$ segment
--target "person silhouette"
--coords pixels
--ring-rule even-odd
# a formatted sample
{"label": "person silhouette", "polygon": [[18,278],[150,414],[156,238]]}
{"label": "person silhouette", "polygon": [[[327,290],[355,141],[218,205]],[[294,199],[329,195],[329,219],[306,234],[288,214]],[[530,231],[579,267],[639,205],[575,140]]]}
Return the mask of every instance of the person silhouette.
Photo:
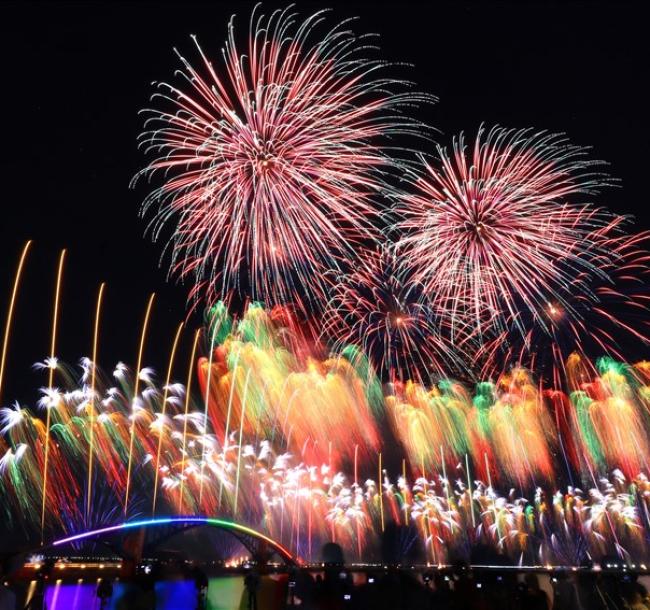
{"label": "person silhouette", "polygon": [[98,584],[96,594],[100,601],[100,610],[105,610],[108,606],[109,601],[113,594],[113,585],[111,579],[101,579]]}
{"label": "person silhouette", "polygon": [[245,575],[244,583],[247,595],[247,610],[258,610],[257,597],[257,592],[260,586],[260,580],[259,576],[255,570],[251,570]]}

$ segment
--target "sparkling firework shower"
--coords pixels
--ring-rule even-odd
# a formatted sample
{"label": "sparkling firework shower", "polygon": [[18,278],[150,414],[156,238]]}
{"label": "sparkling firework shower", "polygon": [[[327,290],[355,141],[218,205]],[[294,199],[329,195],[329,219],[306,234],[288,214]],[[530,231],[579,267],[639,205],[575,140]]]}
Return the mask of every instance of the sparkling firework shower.
{"label": "sparkling firework shower", "polygon": [[[340,354],[323,360],[304,355],[315,347],[292,351],[290,313],[272,315],[254,304],[240,321],[231,319],[221,305],[208,318],[219,339],[213,356],[190,359],[197,367],[200,391],[190,394],[182,383],[157,384],[155,372],[146,366],[136,373],[121,363],[108,375],[84,358],[80,373],[51,358],[38,366],[53,376],[56,385],[45,387],[36,409],[15,405],[1,410],[0,492],[5,515],[31,532],[39,527],[43,492],[48,535],[76,532],[81,527],[109,525],[122,518],[128,481],[132,490],[127,515],[214,514],[234,519],[264,531],[305,559],[315,558],[322,543],[331,538],[343,545],[349,557],[377,558],[382,531],[392,523],[411,528],[427,560],[445,563],[452,557],[466,557],[479,542],[522,563],[557,562],[575,565],[586,558],[614,552],[626,558],[647,560],[648,459],[650,426],[647,419],[650,374],[647,362],[632,367],[606,358],[593,365],[576,355],[569,360],[563,388],[544,389],[527,371],[513,370],[493,383],[483,382],[472,390],[450,379],[432,386],[396,381],[381,391],[368,366]],[[392,477],[393,465],[376,470],[383,448],[397,441],[405,459],[400,474]],[[91,512],[86,511],[89,454],[95,456]],[[47,488],[44,483],[44,445],[51,434]],[[582,482],[563,491],[555,482],[563,477]],[[392,431],[377,435],[383,418],[387,417]],[[44,410],[51,424],[49,433],[42,419]]]}
{"label": "sparkling firework shower", "polygon": [[403,166],[382,146],[388,136],[424,136],[428,128],[402,113],[403,108],[434,99],[429,95],[395,91],[408,83],[383,76],[385,62],[366,57],[372,50],[367,36],[356,37],[344,22],[326,31],[322,11],[301,22],[289,8],[264,17],[259,8],[251,16],[249,38],[244,51],[237,45],[235,23],[231,22],[222,65],[216,68],[194,39],[201,64],[197,67],[182,55],[179,85],[161,83],[152,98],[156,108],[144,110],[146,121],[140,144],[153,158],[140,175],[164,181],[145,198],[143,213],[157,209],[150,228],[156,240],[175,222],[170,243],[173,274],[195,277],[192,297],[211,301],[234,292],[275,305],[294,301],[308,308],[325,300],[324,272],[349,268],[356,245],[378,239],[374,220],[377,216],[379,191],[391,191],[384,174]]}

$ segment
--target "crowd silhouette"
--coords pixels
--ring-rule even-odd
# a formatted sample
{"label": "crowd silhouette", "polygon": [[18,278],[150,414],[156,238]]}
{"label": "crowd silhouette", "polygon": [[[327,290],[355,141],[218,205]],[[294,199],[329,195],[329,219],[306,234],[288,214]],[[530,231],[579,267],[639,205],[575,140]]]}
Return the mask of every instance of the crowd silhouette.
{"label": "crowd silhouette", "polygon": [[[534,572],[519,572],[507,566],[503,557],[497,555],[490,549],[475,548],[474,564],[491,565],[489,569],[472,569],[467,563],[459,561],[450,568],[422,574],[404,567],[416,563],[417,549],[403,542],[411,539],[400,527],[388,528],[384,533],[382,541],[382,556],[384,568],[353,583],[352,575],[346,571],[343,553],[337,545],[329,542],[323,549],[322,555],[324,570],[316,575],[300,572],[290,578],[288,607],[306,610],[650,610],[650,594],[637,575],[628,571],[598,571],[586,565],[584,569],[545,571],[542,576]],[[603,564],[617,563],[617,559],[604,557]]]}
{"label": "crowd silhouette", "polygon": [[343,570],[333,567],[326,569],[323,575],[312,576],[305,573],[296,579],[294,599],[286,607],[307,610],[552,610],[650,610],[650,597],[644,585],[632,574],[619,575],[582,572],[574,574],[558,572],[549,577],[552,585],[550,594],[540,586],[540,576],[531,572],[521,576],[511,571],[474,571],[460,564],[447,571],[440,571],[421,577],[406,570],[388,569],[376,576],[368,575],[366,583],[353,586],[349,575]]}
{"label": "crowd silhouette", "polygon": [[[341,547],[334,543],[324,544],[321,554],[322,565],[315,569],[294,567],[284,576],[274,579],[275,602],[261,593],[266,573],[263,566],[251,566],[243,577],[244,589],[239,609],[244,610],[424,610],[650,610],[650,596],[640,577],[629,570],[595,570],[589,566],[575,570],[519,571],[505,564],[503,557],[496,556],[488,549],[475,549],[481,559],[472,563],[491,568],[472,567],[462,560],[447,568],[425,572],[407,567],[416,564],[417,550],[410,545],[408,532],[388,526],[382,541],[382,566],[368,570],[348,570]],[[162,577],[155,568],[136,573],[129,581],[130,587],[121,600],[112,600],[113,586],[109,580],[98,579],[97,595],[99,608],[115,607],[152,610],[156,608],[155,584]],[[0,610],[26,609],[41,610],[45,607],[45,588],[54,563],[46,561],[35,577],[29,598],[19,595],[10,601],[6,588],[0,585]],[[199,567],[194,567],[184,575],[195,583],[196,599],[189,610],[206,610],[209,606],[207,594],[209,579]],[[9,574],[18,568],[2,561],[0,573]],[[602,566],[617,563],[617,559],[604,557]]]}

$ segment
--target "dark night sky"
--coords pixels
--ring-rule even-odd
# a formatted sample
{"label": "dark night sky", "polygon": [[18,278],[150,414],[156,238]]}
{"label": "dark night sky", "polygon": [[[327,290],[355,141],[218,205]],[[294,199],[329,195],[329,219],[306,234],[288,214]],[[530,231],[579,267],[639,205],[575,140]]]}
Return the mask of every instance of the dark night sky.
{"label": "dark night sky", "polygon": [[[100,281],[108,282],[99,362],[110,369],[118,359],[134,363],[141,320],[149,292],[158,293],[145,362],[162,368],[176,324],[185,317],[186,288],[166,281],[165,269],[158,266],[161,247],[143,239],[144,224],[137,216],[144,189],[129,190],[129,180],[143,162],[135,143],[141,125],[136,111],[147,103],[152,80],[169,80],[178,64],[171,47],[190,50],[190,33],[196,33],[205,49],[217,54],[225,36],[228,17],[238,11],[244,31],[253,2],[213,3],[0,3],[0,35],[2,144],[0,148],[0,200],[3,212],[0,222],[0,313],[3,319],[15,265],[25,239],[35,239],[18,305],[15,330],[9,353],[8,378],[3,405],[17,397],[29,401],[45,377],[28,366],[48,353],[51,302],[57,256],[62,247],[69,249],[62,303],[60,356],[69,363],[90,352],[94,301]],[[622,180],[622,188],[609,191],[596,200],[617,212],[636,214],[640,229],[650,226],[646,204],[648,123],[644,90],[647,79],[647,24],[633,3],[554,3],[374,2],[298,2],[301,11],[335,6],[333,19],[360,16],[356,30],[380,33],[384,58],[413,63],[415,68],[401,72],[440,98],[440,103],[418,115],[441,130],[440,143],[464,128],[472,134],[481,122],[568,132],[574,143],[594,146],[593,156],[611,162],[611,173]],[[267,11],[285,4],[266,1]],[[188,350],[191,335],[187,332],[183,350]]]}

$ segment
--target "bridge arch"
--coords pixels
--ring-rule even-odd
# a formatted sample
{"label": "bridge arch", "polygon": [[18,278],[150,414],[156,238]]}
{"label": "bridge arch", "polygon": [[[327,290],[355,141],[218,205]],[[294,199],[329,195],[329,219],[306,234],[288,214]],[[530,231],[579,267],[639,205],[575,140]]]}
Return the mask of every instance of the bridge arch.
{"label": "bridge arch", "polygon": [[163,529],[163,535],[156,541],[167,538],[176,533],[197,527],[206,526],[214,527],[229,532],[243,544],[253,555],[257,554],[255,543],[266,547],[277,554],[289,565],[294,565],[298,562],[291,552],[275,540],[252,528],[232,521],[209,517],[193,516],[185,517],[162,517],[124,522],[120,524],[96,529],[61,538],[43,546],[42,550],[51,549],[84,540],[99,539],[106,536],[124,533],[143,528],[156,528]]}

